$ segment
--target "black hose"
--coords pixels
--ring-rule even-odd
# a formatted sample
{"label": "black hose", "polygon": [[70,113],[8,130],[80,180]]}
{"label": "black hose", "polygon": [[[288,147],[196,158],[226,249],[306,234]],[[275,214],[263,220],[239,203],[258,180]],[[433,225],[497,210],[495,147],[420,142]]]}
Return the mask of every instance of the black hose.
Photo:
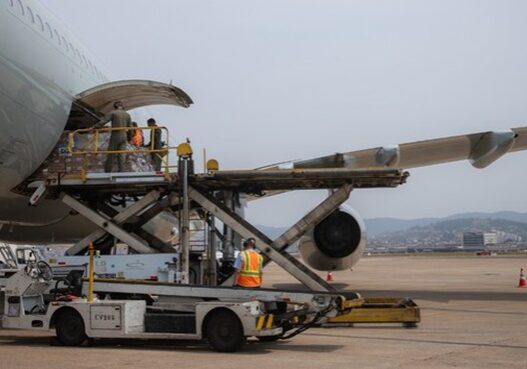
{"label": "black hose", "polygon": [[318,324],[319,320],[322,318],[334,308],[333,306],[329,306],[329,307],[317,313],[312,321],[308,323],[302,325],[297,329],[293,332],[287,335],[280,337],[281,340],[289,339],[299,334],[304,332],[309,329]]}

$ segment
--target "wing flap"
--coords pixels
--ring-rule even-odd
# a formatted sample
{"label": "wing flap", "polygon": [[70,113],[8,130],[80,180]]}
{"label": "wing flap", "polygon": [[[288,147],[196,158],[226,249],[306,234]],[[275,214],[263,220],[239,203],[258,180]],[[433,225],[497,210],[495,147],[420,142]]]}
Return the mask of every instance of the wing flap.
{"label": "wing flap", "polygon": [[407,169],[464,160],[469,160],[472,165],[477,168],[485,168],[508,152],[523,150],[527,149],[527,126],[504,131],[492,131],[434,139],[396,145],[385,146],[369,149],[336,154],[305,160],[297,161],[292,163],[293,168],[328,168],[332,167],[339,168],[363,169],[382,168],[400,168]]}
{"label": "wing flap", "polygon": [[517,135],[517,136],[511,149],[510,150],[511,152],[524,150],[527,149],[527,127],[522,127],[518,128],[515,128],[511,131],[514,131]]}

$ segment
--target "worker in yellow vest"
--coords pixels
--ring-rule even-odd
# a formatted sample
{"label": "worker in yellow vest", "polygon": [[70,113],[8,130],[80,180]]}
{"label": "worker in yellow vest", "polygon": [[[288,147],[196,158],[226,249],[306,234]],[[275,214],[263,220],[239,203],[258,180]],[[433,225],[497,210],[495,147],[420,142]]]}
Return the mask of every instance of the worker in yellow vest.
{"label": "worker in yellow vest", "polygon": [[243,242],[243,251],[240,252],[234,264],[235,272],[234,286],[237,286],[249,288],[260,288],[262,281],[262,272],[263,258],[255,249],[256,242],[254,238],[250,238]]}

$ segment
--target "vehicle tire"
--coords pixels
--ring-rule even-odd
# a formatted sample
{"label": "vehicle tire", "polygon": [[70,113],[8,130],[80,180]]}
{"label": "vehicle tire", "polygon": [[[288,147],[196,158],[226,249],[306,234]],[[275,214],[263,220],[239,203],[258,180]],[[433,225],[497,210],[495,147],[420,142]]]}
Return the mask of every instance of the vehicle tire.
{"label": "vehicle tire", "polygon": [[256,338],[261,342],[274,342],[279,340],[280,338],[280,336],[260,336]]}
{"label": "vehicle tire", "polygon": [[246,340],[241,322],[235,314],[226,310],[221,310],[213,313],[213,315],[208,320],[206,327],[206,336],[211,347],[218,352],[234,352],[240,349],[244,344]]}
{"label": "vehicle tire", "polygon": [[82,317],[75,311],[71,310],[67,310],[62,312],[58,318],[56,324],[56,334],[58,341],[62,344],[66,346],[80,346],[87,338],[85,331],[84,323]]}

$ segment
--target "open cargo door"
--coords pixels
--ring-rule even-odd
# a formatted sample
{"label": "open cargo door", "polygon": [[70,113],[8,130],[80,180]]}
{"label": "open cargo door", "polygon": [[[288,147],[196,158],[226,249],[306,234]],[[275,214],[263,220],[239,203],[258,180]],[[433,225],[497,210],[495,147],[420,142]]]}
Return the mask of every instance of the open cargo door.
{"label": "open cargo door", "polygon": [[126,110],[129,110],[152,105],[175,105],[187,108],[193,103],[192,99],[181,89],[170,84],[146,80],[126,80],[106,83],[87,90],[79,94],[75,97],[67,124],[65,129],[70,130],[90,127],[94,124],[103,116],[112,110],[114,101],[121,101],[124,105]]}

